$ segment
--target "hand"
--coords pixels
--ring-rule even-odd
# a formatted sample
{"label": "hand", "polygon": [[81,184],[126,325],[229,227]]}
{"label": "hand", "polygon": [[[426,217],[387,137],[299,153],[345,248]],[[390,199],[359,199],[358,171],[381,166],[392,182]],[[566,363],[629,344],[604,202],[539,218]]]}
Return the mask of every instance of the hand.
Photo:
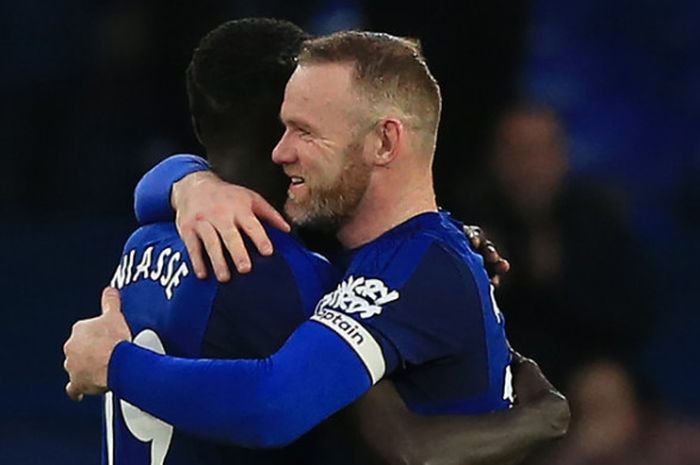
{"label": "hand", "polygon": [[550,437],[555,438],[563,436],[567,432],[571,415],[567,399],[549,382],[536,362],[519,354],[514,351],[512,366],[514,374],[514,390],[517,404],[523,408],[530,409],[542,419],[535,424],[545,427],[545,434]]}
{"label": "hand", "polygon": [[248,236],[262,255],[271,255],[274,248],[259,219],[265,220],[275,227],[288,232],[291,228],[284,219],[262,196],[244,187],[228,184],[209,171],[200,171],[187,176],[173,185],[171,203],[176,212],[176,225],[179,233],[187,248],[196,275],[200,278],[207,277],[207,269],[202,252],[203,244],[218,281],[223,282],[230,280],[230,272],[222,248],[222,242],[232,258],[238,272],[245,273],[251,270],[251,261],[243,241],[240,230]]}
{"label": "hand", "polygon": [[64,368],[69,375],[70,380],[66,387],[66,393],[72,400],[80,401],[84,394],[99,394],[107,391],[107,373],[109,361],[114,348],[119,342],[126,340],[131,341],[131,334],[121,311],[119,291],[109,287],[102,292],[102,316],[80,321],[73,325],[71,336],[66,342],[63,349],[65,355]]}
{"label": "hand", "polygon": [[489,275],[491,283],[496,287],[500,285],[503,277],[510,269],[510,263],[502,257],[493,243],[487,238],[482,229],[478,226],[464,226],[463,229],[465,234],[468,238],[474,250],[482,256],[484,260],[484,265]]}

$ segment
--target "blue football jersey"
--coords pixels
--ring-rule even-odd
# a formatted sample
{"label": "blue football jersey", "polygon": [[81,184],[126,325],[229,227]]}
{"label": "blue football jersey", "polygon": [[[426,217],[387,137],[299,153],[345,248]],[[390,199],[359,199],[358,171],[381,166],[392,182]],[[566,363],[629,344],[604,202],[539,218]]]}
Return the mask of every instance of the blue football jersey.
{"label": "blue football jersey", "polygon": [[[420,214],[392,229],[368,244],[347,253],[343,260],[348,264],[344,276],[337,288],[323,297],[317,306],[312,320],[320,322],[338,333],[352,345],[364,362],[373,379],[383,373],[394,381],[403,398],[413,411],[427,414],[450,413],[481,413],[507,408],[511,401],[510,352],[505,333],[505,321],[493,298],[493,290],[480,256],[472,251],[459,223],[455,222],[446,212]],[[369,334],[361,333],[363,327]]]}
{"label": "blue football jersey", "polygon": [[[186,432],[252,447],[278,447],[291,443],[332,414],[355,400],[379,380],[386,377],[394,381],[411,410],[423,413],[481,413],[509,407],[511,399],[510,354],[504,331],[504,320],[497,308],[481,257],[472,252],[460,226],[445,213],[428,213],[416,216],[360,248],[345,253],[336,264],[346,272],[329,293],[318,289],[325,286],[298,278],[293,281],[306,316],[311,313],[313,295],[320,297],[309,319],[299,325],[284,344],[266,348],[276,352],[206,352],[180,352],[141,341],[117,344],[110,362],[108,385],[121,397]],[[190,155],[181,155],[164,161],[145,176],[137,189],[136,212],[140,219],[172,216],[169,205],[170,185],[189,171],[207,168],[205,162]],[[203,347],[225,346],[245,339],[250,323],[234,321],[239,315],[214,305],[205,333],[218,342],[203,342]],[[179,264],[151,256],[155,269],[171,270],[152,285],[174,301],[184,289]],[[129,247],[114,280],[127,282],[143,274],[146,249],[132,258]],[[250,289],[271,289],[278,278],[261,274]],[[297,247],[293,248],[312,263],[321,259]],[[249,292],[241,288],[231,293],[230,305],[237,305],[235,294]],[[266,325],[253,325],[264,338]],[[250,318],[262,318],[250,304]],[[271,319],[279,318],[275,311],[264,312]],[[125,292],[138,287],[138,282],[124,287]],[[220,360],[207,360],[205,353],[214,354]],[[216,321],[222,321],[224,329],[219,335]],[[242,325],[227,333],[225,325]],[[196,332],[196,317],[187,328]],[[290,304],[277,301],[270,309]],[[153,350],[169,354],[159,357]],[[175,233],[170,224],[172,241]]]}
{"label": "blue football jersey", "polygon": [[[267,229],[276,251],[271,257],[253,255],[253,272],[243,275],[234,275],[228,284],[220,284],[212,277],[200,281],[194,274],[186,250],[172,223],[157,223],[139,228],[127,241],[122,257],[111,284],[121,290],[123,310],[134,337],[134,343],[162,354],[201,359],[236,358],[263,358],[275,352],[301,323],[309,318],[318,299],[336,283],[338,277],[325,259],[304,249],[293,237],[271,228]],[[110,393],[105,396],[103,455],[103,463],[108,465],[245,464],[304,463],[306,444],[302,441],[284,449],[270,451],[254,450],[218,444],[182,432]],[[198,395],[207,396],[206,385]]]}
{"label": "blue football jersey", "polygon": [[277,352],[263,359],[206,360],[160,355],[124,341],[116,346],[110,360],[107,386],[124,399],[185,431],[251,447],[278,447],[292,443],[332,414],[353,402],[384,376],[394,380],[412,410],[424,413],[480,413],[509,407],[510,403],[509,351],[504,332],[504,322],[493,301],[490,286],[480,258],[469,249],[465,236],[446,214],[428,213],[414,217],[352,253],[346,274],[335,289],[321,297],[311,318],[299,326]]}

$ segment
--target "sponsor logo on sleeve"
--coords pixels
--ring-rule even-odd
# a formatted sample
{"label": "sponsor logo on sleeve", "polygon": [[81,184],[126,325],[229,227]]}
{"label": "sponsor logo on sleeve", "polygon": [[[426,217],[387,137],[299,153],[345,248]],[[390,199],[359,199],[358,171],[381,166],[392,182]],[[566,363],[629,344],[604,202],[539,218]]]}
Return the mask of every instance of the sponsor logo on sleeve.
{"label": "sponsor logo on sleeve", "polygon": [[324,296],[319,302],[311,319],[320,323],[331,329],[346,341],[359,357],[367,369],[373,384],[379,381],[385,373],[386,369],[383,353],[379,344],[359,320],[347,315],[356,313],[359,318],[366,319],[381,314],[384,305],[399,299],[399,292],[389,289],[381,280],[374,278],[356,277],[350,276],[338,285],[334,291]]}
{"label": "sponsor logo on sleeve", "polygon": [[366,319],[381,314],[384,305],[397,300],[400,296],[397,290],[390,290],[382,280],[375,278],[356,277],[350,276],[341,282],[334,291],[325,295],[317,304],[316,311],[323,310],[338,310],[350,314],[358,314],[359,318]]}

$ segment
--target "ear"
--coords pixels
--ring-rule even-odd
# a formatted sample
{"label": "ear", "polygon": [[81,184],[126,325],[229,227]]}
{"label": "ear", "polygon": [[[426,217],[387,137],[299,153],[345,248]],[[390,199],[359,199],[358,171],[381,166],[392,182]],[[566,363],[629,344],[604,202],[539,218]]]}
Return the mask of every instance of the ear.
{"label": "ear", "polygon": [[402,122],[397,119],[384,119],[377,124],[376,133],[378,137],[378,142],[374,156],[374,164],[381,166],[386,166],[392,162],[398,153],[400,145],[403,141],[404,135],[404,128]]}

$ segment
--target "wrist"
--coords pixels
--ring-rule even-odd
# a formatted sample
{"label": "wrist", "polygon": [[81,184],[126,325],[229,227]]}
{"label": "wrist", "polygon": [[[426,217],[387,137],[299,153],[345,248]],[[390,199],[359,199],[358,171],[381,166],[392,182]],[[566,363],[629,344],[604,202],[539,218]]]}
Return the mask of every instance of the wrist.
{"label": "wrist", "polygon": [[532,431],[537,431],[536,436],[542,440],[546,441],[556,439],[565,435],[568,429],[570,418],[570,411],[567,399],[556,391],[550,391],[540,399],[521,406],[523,410],[525,421],[531,425]]}
{"label": "wrist", "polygon": [[198,171],[187,175],[172,185],[170,200],[173,210],[178,211],[178,207],[182,206],[184,201],[192,190],[197,188],[205,183],[214,181],[215,182],[220,180],[212,171],[205,170],[203,171]]}
{"label": "wrist", "polygon": [[106,390],[114,390],[118,384],[120,359],[132,344],[129,340],[121,340],[114,346],[107,364],[106,383]]}

